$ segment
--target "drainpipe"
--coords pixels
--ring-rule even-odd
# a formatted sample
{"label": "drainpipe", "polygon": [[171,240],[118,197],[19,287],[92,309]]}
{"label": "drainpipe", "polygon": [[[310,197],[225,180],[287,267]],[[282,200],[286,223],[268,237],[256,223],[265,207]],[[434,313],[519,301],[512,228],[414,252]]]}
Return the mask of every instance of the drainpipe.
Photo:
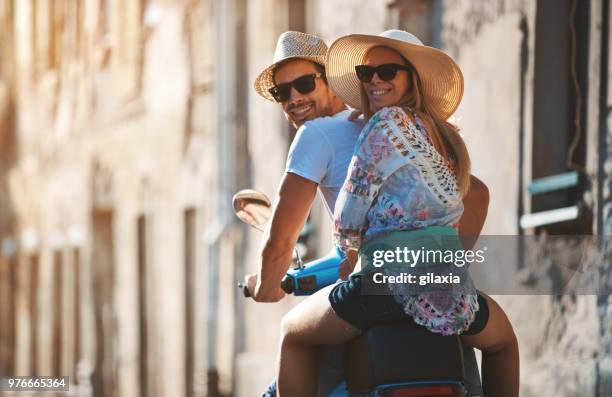
{"label": "drainpipe", "polygon": [[215,68],[214,91],[216,105],[217,155],[217,190],[214,202],[214,219],[210,222],[204,237],[204,241],[208,252],[209,274],[208,279],[207,356],[208,367],[207,371],[208,397],[218,397],[217,340],[219,289],[220,247],[234,221],[230,200],[235,186],[235,154],[236,104],[235,41],[234,0],[213,0],[213,14],[215,18],[215,38],[217,63]]}

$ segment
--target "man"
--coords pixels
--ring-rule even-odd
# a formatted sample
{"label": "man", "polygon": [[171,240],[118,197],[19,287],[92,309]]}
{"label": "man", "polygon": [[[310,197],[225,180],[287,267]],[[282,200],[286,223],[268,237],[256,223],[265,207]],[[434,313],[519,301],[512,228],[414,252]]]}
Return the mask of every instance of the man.
{"label": "man", "polygon": [[327,47],[320,38],[303,33],[290,31],[282,34],[279,38],[274,56],[274,62],[259,75],[255,82],[255,90],[265,98],[280,103],[287,118],[298,130],[289,152],[285,174],[282,179],[270,225],[267,230],[260,260],[258,275],[246,276],[246,285],[256,301],[274,302],[280,300],[285,294],[280,288],[280,281],[291,263],[293,249],[318,189],[331,217],[337,195],[344,181],[355,143],[363,125],[360,121],[348,122],[350,112],[328,87],[325,77],[325,60]]}
{"label": "man", "polygon": [[[255,90],[266,99],[277,102],[281,105],[286,117],[298,130],[289,152],[285,173],[281,182],[271,221],[265,233],[258,273],[245,276],[245,284],[254,300],[261,302],[276,302],[286,295],[280,287],[280,282],[291,264],[293,249],[305,222],[318,188],[328,212],[332,216],[336,199],[345,178],[356,141],[363,125],[361,120],[349,121],[350,112],[328,86],[325,77],[325,62],[327,47],[321,39],[315,36],[299,32],[290,31],[282,34],[278,40],[272,64],[262,71],[255,81]],[[465,211],[461,221],[460,235],[465,236],[478,236],[484,223],[488,206],[488,191],[485,185],[473,176],[470,191],[464,200]],[[469,243],[471,247],[475,241],[473,237]]]}

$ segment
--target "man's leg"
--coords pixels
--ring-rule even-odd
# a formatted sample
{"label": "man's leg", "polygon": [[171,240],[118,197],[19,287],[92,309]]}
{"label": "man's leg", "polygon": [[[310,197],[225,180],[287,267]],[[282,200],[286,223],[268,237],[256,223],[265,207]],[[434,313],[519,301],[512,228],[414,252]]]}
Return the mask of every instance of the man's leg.
{"label": "man's leg", "polygon": [[[323,396],[327,396],[339,387],[344,381],[344,344],[336,345],[321,345],[316,348],[317,371],[318,377],[317,381],[318,387],[318,395]],[[273,380],[260,397],[276,397],[277,393],[276,380]],[[478,381],[480,380],[478,374]]]}
{"label": "man's leg", "polygon": [[281,348],[279,360],[278,387],[279,396],[310,397],[316,394],[317,387],[316,370],[316,354],[314,346],[325,344],[338,344],[343,343],[359,335],[360,331],[336,315],[329,302],[329,292],[335,285],[331,285],[319,291],[302,302],[288,313],[284,318],[281,325]]}

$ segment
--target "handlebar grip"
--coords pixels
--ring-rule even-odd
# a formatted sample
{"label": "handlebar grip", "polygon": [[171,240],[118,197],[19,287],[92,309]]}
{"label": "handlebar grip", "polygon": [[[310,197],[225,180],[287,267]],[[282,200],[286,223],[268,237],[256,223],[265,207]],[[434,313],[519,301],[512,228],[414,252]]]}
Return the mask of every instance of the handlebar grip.
{"label": "handlebar grip", "polygon": [[281,288],[284,292],[288,294],[292,294],[294,291],[294,285],[293,280],[290,276],[286,275],[282,278],[281,284]]}

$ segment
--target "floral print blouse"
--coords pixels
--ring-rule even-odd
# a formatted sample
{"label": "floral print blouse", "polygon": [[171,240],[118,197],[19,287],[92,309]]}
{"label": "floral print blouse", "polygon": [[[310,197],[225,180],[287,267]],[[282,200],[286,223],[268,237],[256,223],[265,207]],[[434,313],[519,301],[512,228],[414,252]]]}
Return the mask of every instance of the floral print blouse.
{"label": "floral print blouse", "polygon": [[[462,198],[458,188],[453,165],[436,150],[423,123],[415,112],[408,114],[400,107],[387,107],[373,115],[359,136],[346,179],[337,199],[334,216],[334,242],[342,251],[357,250],[375,238],[393,232],[421,229],[432,226],[449,226],[456,229],[463,211]],[[463,273],[461,288],[451,287],[445,294],[435,290],[417,289],[409,285],[395,284],[388,285],[396,300],[415,321],[433,332],[447,335],[464,333],[470,326],[478,309],[476,290],[465,268],[453,269],[453,273]],[[385,269],[386,274],[396,274],[399,270]]]}
{"label": "floral print blouse", "polygon": [[334,242],[342,251],[357,250],[364,244],[376,237],[394,231],[419,229],[431,226],[451,226],[458,229],[458,222],[463,212],[462,198],[459,193],[452,165],[437,152],[423,124],[414,111],[410,116],[400,107],[387,107],[374,114],[359,136],[349,168],[349,172],[336,202],[334,218]]}

